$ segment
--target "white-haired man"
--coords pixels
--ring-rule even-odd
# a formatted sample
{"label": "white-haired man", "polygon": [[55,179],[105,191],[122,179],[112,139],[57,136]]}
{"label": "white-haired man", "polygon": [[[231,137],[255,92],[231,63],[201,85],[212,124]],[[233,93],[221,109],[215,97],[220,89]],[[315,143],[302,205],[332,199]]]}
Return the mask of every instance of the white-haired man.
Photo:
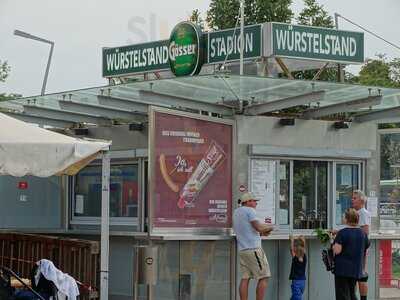
{"label": "white-haired man", "polygon": [[265,254],[261,244],[261,235],[267,235],[272,231],[272,227],[265,224],[258,220],[255,209],[256,208],[258,199],[255,198],[253,194],[246,192],[240,198],[241,206],[235,210],[233,217],[233,226],[236,236],[238,246],[240,262],[240,268],[242,275],[242,277],[239,288],[240,300],[248,300],[248,288],[250,279],[257,280],[256,295],[256,299],[260,300],[264,299],[265,292],[267,287],[268,279],[271,275],[269,265]]}
{"label": "white-haired man", "polygon": [[[371,217],[370,213],[366,210],[365,206],[366,198],[365,194],[360,190],[354,190],[352,196],[352,206],[357,212],[359,216],[359,222],[358,224],[367,236],[369,235],[369,230],[371,223]],[[368,281],[367,264],[367,259],[365,256],[364,267],[364,272],[365,276],[364,276],[358,281],[360,297],[360,300],[366,300],[368,293],[368,286],[367,279]]]}

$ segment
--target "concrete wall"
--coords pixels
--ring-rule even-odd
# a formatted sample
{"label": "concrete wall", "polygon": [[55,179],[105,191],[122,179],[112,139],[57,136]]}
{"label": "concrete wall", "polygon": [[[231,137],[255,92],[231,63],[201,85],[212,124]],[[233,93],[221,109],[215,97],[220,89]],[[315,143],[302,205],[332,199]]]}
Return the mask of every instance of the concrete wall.
{"label": "concrete wall", "polygon": [[[0,176],[1,205],[0,214],[0,228],[16,228],[35,228],[58,229],[62,226],[63,198],[62,177],[41,178],[29,176],[19,178],[8,176]],[[27,189],[18,189],[19,182],[27,182]]]}
{"label": "concrete wall", "polygon": [[264,145],[288,148],[303,149],[301,148],[316,149],[329,149],[368,150],[376,150],[377,137],[375,133],[377,129],[376,124],[370,123],[354,123],[347,129],[335,130],[332,126],[333,122],[313,120],[298,120],[297,118],[294,126],[283,126],[279,125],[279,119],[270,117],[257,116],[237,116],[238,144],[245,144]]}
{"label": "concrete wall", "polygon": [[109,127],[94,127],[89,129],[89,133],[88,137],[98,139],[112,140],[111,151],[120,150],[126,150],[138,148],[139,149],[148,149],[148,131],[147,124],[145,124],[143,131],[130,131],[128,125],[120,125]]}

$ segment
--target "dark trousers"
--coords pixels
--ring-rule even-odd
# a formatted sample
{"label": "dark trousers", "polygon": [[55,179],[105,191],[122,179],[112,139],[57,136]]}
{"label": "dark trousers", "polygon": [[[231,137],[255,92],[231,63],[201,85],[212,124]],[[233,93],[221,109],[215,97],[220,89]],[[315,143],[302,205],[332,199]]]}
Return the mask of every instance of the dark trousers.
{"label": "dark trousers", "polygon": [[357,280],[354,278],[335,276],[335,290],[336,300],[357,300],[355,293],[355,289]]}

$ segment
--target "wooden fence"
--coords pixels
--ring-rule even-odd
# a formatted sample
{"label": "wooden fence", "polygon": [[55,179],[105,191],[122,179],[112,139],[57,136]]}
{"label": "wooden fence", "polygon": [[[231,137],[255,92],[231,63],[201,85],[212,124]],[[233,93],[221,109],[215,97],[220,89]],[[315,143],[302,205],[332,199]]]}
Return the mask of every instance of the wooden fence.
{"label": "wooden fence", "polygon": [[98,298],[99,276],[99,263],[100,259],[99,242],[59,237],[6,232],[0,232],[0,266],[8,267],[18,274],[20,277],[29,278],[31,270],[35,263],[41,259],[47,259],[52,261],[57,268],[73,277],[81,283],[80,288],[81,295],[80,299],[87,299]]}

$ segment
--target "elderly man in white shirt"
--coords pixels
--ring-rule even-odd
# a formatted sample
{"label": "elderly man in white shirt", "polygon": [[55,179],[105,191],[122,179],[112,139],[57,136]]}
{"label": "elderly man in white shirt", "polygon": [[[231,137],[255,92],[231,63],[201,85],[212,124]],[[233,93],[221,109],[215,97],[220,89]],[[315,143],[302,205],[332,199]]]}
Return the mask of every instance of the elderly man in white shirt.
{"label": "elderly man in white shirt", "polygon": [[[371,223],[371,216],[365,207],[366,197],[364,193],[360,190],[354,190],[352,196],[352,206],[357,212],[359,216],[359,222],[358,224],[367,236],[369,235],[369,230]],[[368,286],[367,282],[368,278],[368,273],[366,272],[367,268],[367,259],[365,256],[364,267],[364,272],[365,276],[358,281],[360,297],[360,300],[366,300],[368,293]]]}

